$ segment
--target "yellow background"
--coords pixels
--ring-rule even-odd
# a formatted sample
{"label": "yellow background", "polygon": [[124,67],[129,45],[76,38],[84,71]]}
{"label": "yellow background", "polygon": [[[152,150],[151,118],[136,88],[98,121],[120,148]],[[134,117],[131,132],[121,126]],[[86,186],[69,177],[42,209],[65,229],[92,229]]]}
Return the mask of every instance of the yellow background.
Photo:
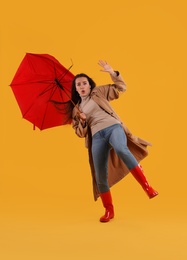
{"label": "yellow background", "polygon": [[[93,1],[79,0],[66,1],[60,0],[46,1],[42,0],[24,1],[20,0],[12,1],[7,0],[1,5],[0,16],[1,35],[0,60],[1,147],[0,166],[0,256],[1,260],[60,259],[102,260],[107,259],[137,259],[182,260],[187,259],[187,251],[186,247],[187,235],[186,183],[187,179],[186,160],[186,99],[187,21],[186,17],[187,5],[185,0],[151,0],[133,1],[127,0],[105,1],[97,0]],[[70,67],[72,58],[74,65],[71,71],[75,74],[83,71],[91,76],[98,84],[110,83],[109,75],[99,72],[98,59],[105,59],[124,76],[128,90],[118,101],[113,101],[113,107],[134,134],[150,141],[154,145],[149,149],[150,155],[142,163],[148,180],[159,192],[159,196],[152,200],[148,199],[146,195],[130,174],[112,189],[113,199],[115,206],[116,218],[107,224],[101,224],[98,220],[104,211],[100,200],[94,203],[87,152],[84,146],[84,140],[76,137],[70,125],[42,131],[37,129],[33,132],[31,123],[21,118],[21,113],[9,85],[20,63],[26,52],[47,53],[56,57],[64,66]]]}

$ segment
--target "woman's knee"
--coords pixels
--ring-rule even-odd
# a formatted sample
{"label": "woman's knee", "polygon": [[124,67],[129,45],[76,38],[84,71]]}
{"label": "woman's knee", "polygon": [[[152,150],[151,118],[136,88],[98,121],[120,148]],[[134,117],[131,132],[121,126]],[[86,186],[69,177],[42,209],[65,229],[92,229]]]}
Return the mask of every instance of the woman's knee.
{"label": "woman's knee", "polygon": [[123,156],[127,157],[131,155],[131,154],[128,148],[124,148],[118,147],[115,149],[116,154],[120,157],[125,157]]}

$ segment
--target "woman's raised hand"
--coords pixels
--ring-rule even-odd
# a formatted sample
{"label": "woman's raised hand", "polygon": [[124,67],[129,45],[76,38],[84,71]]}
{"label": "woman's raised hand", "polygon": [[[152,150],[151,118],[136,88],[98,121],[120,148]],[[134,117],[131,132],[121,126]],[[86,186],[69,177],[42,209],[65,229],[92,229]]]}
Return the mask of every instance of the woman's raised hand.
{"label": "woman's raised hand", "polygon": [[107,72],[111,74],[112,75],[116,74],[115,73],[113,69],[106,61],[100,60],[99,59],[98,65],[99,65],[104,69],[102,69],[99,71],[106,72]]}

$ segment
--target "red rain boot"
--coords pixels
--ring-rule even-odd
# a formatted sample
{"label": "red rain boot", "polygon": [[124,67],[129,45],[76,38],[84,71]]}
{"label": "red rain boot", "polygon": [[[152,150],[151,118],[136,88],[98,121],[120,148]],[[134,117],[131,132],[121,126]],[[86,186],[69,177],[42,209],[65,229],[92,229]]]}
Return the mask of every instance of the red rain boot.
{"label": "red rain boot", "polygon": [[104,208],[105,206],[106,212],[105,210],[105,215],[100,218],[100,222],[109,222],[111,218],[112,219],[114,216],[114,209],[112,203],[112,199],[110,191],[103,193],[100,194],[100,195]]}
{"label": "red rain boot", "polygon": [[153,189],[149,184],[144,175],[143,170],[141,165],[137,165],[137,166],[130,170],[130,171],[134,177],[139,183],[142,187],[149,197],[150,199],[158,195],[158,192]]}

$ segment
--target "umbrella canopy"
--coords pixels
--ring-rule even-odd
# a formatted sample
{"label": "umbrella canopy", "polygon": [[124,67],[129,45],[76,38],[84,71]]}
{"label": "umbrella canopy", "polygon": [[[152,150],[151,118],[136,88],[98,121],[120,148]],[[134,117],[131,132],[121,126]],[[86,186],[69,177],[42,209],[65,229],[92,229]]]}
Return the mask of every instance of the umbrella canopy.
{"label": "umbrella canopy", "polygon": [[68,69],[67,69],[57,60],[52,56],[48,54],[40,54],[26,53],[10,85],[14,94],[21,111],[23,118],[31,122],[35,126],[42,130],[53,127],[71,123],[71,119],[68,112],[69,105],[71,101],[71,85],[74,75],[69,71],[72,66]]}

